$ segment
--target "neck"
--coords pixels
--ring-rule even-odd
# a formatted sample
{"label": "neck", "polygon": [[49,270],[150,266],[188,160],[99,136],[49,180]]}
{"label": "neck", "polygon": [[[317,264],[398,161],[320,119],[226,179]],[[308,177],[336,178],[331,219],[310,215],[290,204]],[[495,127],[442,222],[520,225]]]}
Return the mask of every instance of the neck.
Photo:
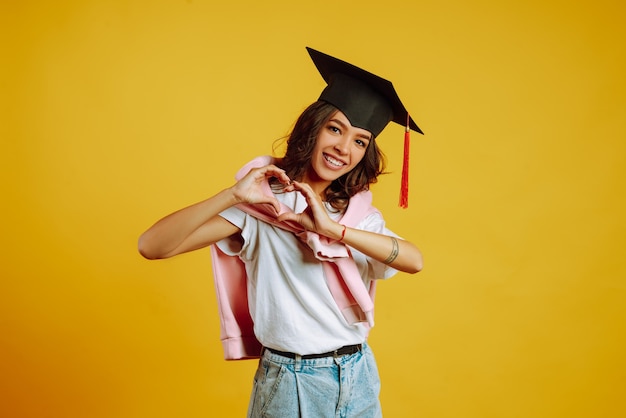
{"label": "neck", "polygon": [[323,201],[325,201],[325,191],[329,186],[332,182],[325,180],[323,180],[316,176],[312,176],[308,174],[305,174],[301,182],[308,184],[319,197]]}

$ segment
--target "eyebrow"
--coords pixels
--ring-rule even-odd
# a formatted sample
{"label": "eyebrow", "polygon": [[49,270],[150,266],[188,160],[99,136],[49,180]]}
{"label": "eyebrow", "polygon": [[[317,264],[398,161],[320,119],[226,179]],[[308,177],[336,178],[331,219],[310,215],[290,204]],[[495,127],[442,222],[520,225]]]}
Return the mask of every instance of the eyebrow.
{"label": "eyebrow", "polygon": [[[340,120],[336,119],[332,118],[334,119],[330,119],[329,122],[333,122],[339,124],[341,128],[345,129],[344,130],[348,128],[348,126]],[[357,137],[371,141],[372,137],[371,133],[368,135],[367,135],[360,132],[358,134],[357,132]]]}

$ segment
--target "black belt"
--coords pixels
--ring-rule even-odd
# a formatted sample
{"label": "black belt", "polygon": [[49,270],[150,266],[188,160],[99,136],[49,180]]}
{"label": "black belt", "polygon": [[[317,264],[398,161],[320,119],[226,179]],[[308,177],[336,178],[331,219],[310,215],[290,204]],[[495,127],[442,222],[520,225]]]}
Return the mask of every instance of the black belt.
{"label": "black belt", "polygon": [[[316,359],[330,357],[336,357],[344,355],[349,355],[354,354],[362,350],[362,344],[357,344],[355,345],[350,345],[344,346],[336,350],[328,352],[317,354],[312,354],[302,355],[300,359]],[[289,352],[284,352],[266,347],[264,348],[274,354],[280,355],[288,358],[295,359],[297,354]]]}

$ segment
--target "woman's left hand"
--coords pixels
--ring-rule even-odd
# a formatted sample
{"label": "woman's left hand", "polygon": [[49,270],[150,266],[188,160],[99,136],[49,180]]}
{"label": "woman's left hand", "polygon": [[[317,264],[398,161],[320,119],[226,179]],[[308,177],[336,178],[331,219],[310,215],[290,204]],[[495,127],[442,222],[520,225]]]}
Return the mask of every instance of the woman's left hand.
{"label": "woman's left hand", "polygon": [[324,205],[318,194],[316,194],[308,184],[295,181],[294,180],[288,188],[301,192],[307,201],[308,207],[301,213],[288,212],[283,214],[278,217],[279,221],[289,220],[297,223],[307,230],[314,232],[332,239],[340,239],[344,227],[330,218],[324,207]]}
{"label": "woman's left hand", "polygon": [[322,201],[318,194],[314,192],[308,184],[293,181],[284,191],[300,191],[308,203],[308,207],[301,213],[287,212],[278,217],[279,221],[289,220],[297,223],[307,230],[315,232],[330,239],[339,241],[368,256],[399,270],[413,274],[422,269],[422,255],[418,248],[408,241],[395,237],[354,228],[347,228],[331,219],[325,209]]}

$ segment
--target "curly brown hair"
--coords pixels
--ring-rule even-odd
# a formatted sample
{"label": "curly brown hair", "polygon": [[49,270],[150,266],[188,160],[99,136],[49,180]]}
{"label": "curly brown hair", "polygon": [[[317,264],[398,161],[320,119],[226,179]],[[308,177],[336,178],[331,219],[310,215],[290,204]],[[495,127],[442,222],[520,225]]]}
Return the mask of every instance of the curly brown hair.
{"label": "curly brown hair", "polygon": [[[306,108],[297,120],[292,131],[288,136],[286,153],[278,164],[292,180],[301,180],[310,167],[312,154],[319,133],[338,109],[329,103],[322,101],[317,101]],[[325,192],[325,200],[335,209],[342,212],[347,206],[350,198],[361,191],[368,190],[370,185],[376,182],[378,176],[384,172],[386,164],[385,157],[373,137],[367,148],[363,158],[356,167],[331,183]]]}

